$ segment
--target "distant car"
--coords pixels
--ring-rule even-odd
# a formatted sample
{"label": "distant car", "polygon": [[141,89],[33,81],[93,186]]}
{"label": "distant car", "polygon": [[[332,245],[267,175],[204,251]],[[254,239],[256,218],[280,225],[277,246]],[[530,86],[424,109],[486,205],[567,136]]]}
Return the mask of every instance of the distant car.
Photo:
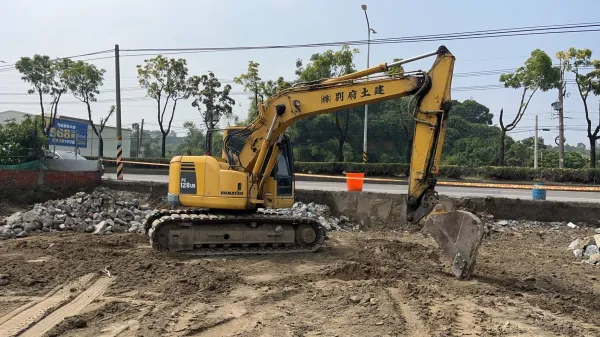
{"label": "distant car", "polygon": [[[83,156],[74,152],[74,151],[57,150],[53,152],[51,151],[46,151],[45,158],[50,159],[74,160],[88,160]],[[104,175],[104,173],[105,169],[103,164],[101,164],[101,174]]]}

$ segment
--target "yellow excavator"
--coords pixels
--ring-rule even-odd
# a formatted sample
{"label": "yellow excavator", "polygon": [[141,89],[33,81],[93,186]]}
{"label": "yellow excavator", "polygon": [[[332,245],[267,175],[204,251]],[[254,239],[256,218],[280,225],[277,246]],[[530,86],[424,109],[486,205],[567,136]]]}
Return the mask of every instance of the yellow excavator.
{"label": "yellow excavator", "polygon": [[[228,127],[224,132],[221,156],[176,156],[170,160],[168,194],[168,201],[174,209],[157,210],[145,220],[145,228],[153,249],[196,255],[269,254],[304,252],[315,252],[323,246],[326,239],[326,230],[316,219],[282,214],[279,209],[291,208],[294,203],[294,167],[293,152],[285,130],[294,123],[308,117],[412,95],[415,126],[406,205],[406,220],[410,223],[422,223],[424,231],[430,234],[440,246],[444,257],[450,262],[452,273],[459,279],[470,278],[484,231],[481,221],[472,213],[460,210],[447,210],[439,200],[435,187],[451,103],[450,94],[455,58],[445,46],[440,46],[437,51],[390,63],[386,63],[347,75],[299,84],[279,92],[258,106],[258,115],[249,125]],[[394,72],[389,71],[405,64],[436,55],[435,62],[429,71]]]}

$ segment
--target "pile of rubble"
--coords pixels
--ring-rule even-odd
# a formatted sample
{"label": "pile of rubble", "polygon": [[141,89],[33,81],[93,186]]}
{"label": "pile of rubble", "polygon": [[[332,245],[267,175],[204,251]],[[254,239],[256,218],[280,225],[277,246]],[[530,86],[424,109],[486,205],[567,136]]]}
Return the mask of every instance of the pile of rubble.
{"label": "pile of rubble", "polygon": [[[142,222],[153,212],[149,204],[143,204],[139,201],[144,199],[145,195],[130,192],[114,191],[104,187],[99,187],[91,193],[80,192],[68,198],[59,200],[51,200],[44,203],[35,204],[33,208],[26,212],[18,212],[0,221],[0,239],[19,238],[42,232],[59,231],[73,231],[97,234],[108,234],[125,232],[134,233],[144,233]],[[351,223],[347,217],[343,216],[338,218],[331,216],[329,207],[325,205],[297,202],[289,209],[279,209],[278,213],[308,217],[318,220],[328,230],[358,230],[358,226]]]}
{"label": "pile of rubble", "polygon": [[597,234],[591,237],[587,237],[583,239],[576,239],[568,246],[568,250],[572,251],[575,257],[579,258],[583,258],[582,262],[590,264],[600,265],[600,251],[599,247],[600,243],[600,229],[596,229]]}
{"label": "pile of rubble", "polygon": [[143,233],[142,222],[152,211],[148,204],[141,204],[136,194],[128,192],[116,192],[100,186],[91,193],[79,192],[68,198],[60,200],[50,200],[42,204],[35,204],[32,209],[24,213],[18,212],[0,221],[0,239],[25,237],[34,233],[56,231],[74,231],[98,234],[109,234],[121,232]]}
{"label": "pile of rubble", "polygon": [[359,230],[359,225],[351,223],[348,217],[344,216],[340,216],[339,218],[331,216],[331,212],[329,206],[325,205],[317,204],[313,202],[306,204],[302,202],[296,202],[291,209],[276,209],[277,213],[282,214],[305,217],[316,219],[329,231],[333,230],[337,231],[342,230]]}

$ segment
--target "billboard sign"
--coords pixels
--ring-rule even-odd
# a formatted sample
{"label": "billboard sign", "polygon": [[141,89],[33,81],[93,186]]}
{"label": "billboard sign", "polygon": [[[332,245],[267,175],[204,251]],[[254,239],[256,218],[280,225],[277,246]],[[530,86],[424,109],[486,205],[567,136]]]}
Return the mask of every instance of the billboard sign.
{"label": "billboard sign", "polygon": [[88,124],[64,119],[56,119],[54,125],[50,128],[49,145],[64,146],[83,148],[87,148]]}

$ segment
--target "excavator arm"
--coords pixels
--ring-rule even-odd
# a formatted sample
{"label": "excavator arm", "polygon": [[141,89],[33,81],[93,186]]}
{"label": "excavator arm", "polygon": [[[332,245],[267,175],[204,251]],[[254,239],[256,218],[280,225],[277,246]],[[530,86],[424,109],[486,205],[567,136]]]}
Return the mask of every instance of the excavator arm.
{"label": "excavator arm", "polygon": [[[389,64],[384,64],[344,76],[302,84],[280,92],[259,106],[259,115],[248,127],[229,131],[224,141],[223,155],[230,165],[250,173],[250,194],[252,202],[261,203],[266,181],[274,168],[282,135],[289,126],[302,119],[312,116],[412,95],[414,110],[412,114],[415,124],[406,208],[406,220],[411,223],[417,223],[424,219],[424,228],[439,244],[445,257],[452,263],[452,271],[459,279],[468,278],[472,272],[483,233],[483,228],[479,219],[469,212],[446,210],[439,200],[435,187],[451,103],[451,85],[455,58],[446,47],[440,46],[437,51]],[[426,72],[418,71],[396,75],[386,73],[392,68],[430,56],[436,56],[433,66]]]}

